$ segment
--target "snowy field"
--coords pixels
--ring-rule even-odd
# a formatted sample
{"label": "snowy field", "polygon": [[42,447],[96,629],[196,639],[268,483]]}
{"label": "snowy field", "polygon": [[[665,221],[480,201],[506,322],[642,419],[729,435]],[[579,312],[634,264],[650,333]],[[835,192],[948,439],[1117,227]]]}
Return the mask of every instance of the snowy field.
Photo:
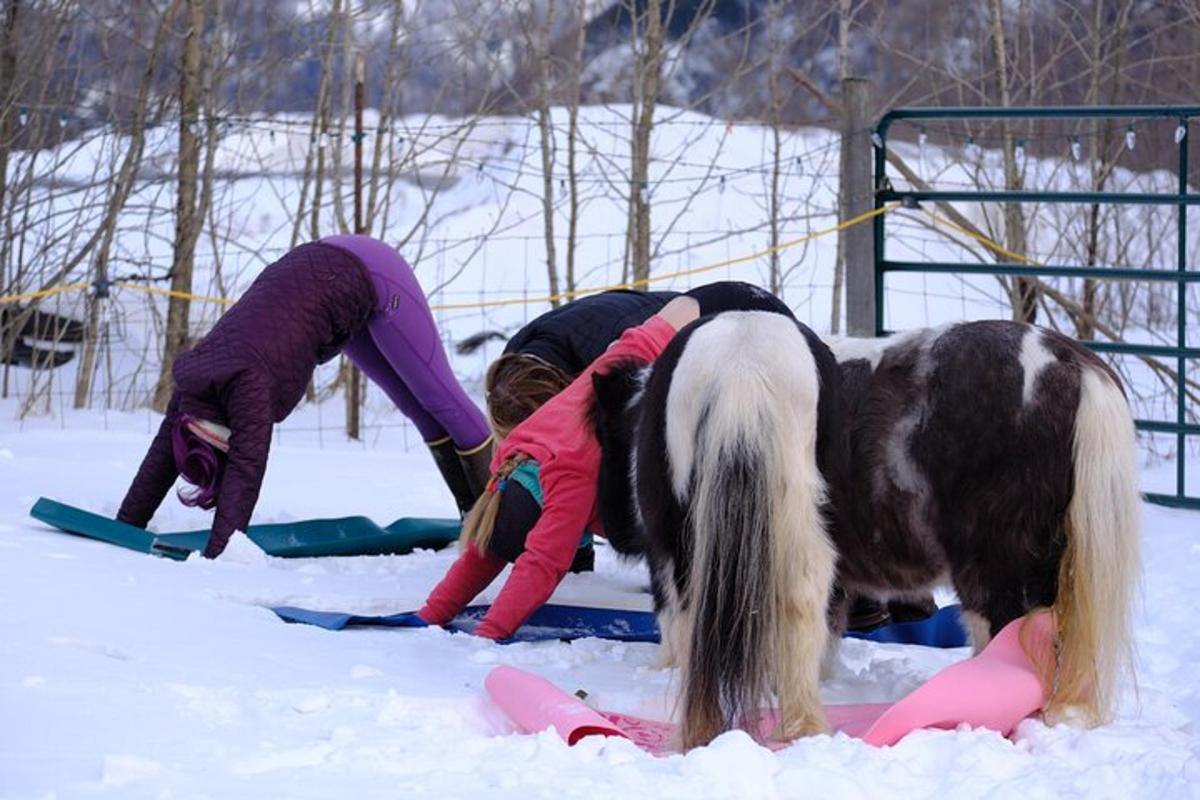
{"label": "snowy field", "polygon": [[[402,557],[281,560],[267,557],[239,536],[219,561],[172,562],[49,531],[26,516],[39,494],[113,514],[149,439],[144,414],[78,414],[66,426],[51,420],[0,427],[0,798],[414,797],[445,798],[769,797],[876,798],[1019,796],[1026,798],[1200,797],[1200,632],[1196,623],[1200,606],[1200,515],[1147,506],[1144,602],[1137,615],[1138,692],[1128,687],[1117,723],[1094,731],[1023,722],[1012,742],[988,731],[916,732],[891,749],[877,750],[841,735],[808,739],[773,754],[736,731],[686,755],[655,760],[626,742],[590,739],[570,749],[551,732],[529,736],[512,734],[486,701],[482,680],[493,665],[510,664],[538,672],[570,692],[583,687],[601,707],[660,718],[668,706],[669,674],[656,667],[655,646],[594,641],[504,645],[436,630],[368,630],[333,632],[283,624],[266,608],[280,603],[376,614],[416,608],[449,564],[453,554],[424,552]],[[425,453],[405,447],[398,432],[370,448],[288,437],[275,448],[256,518],[262,522],[361,513],[384,523],[403,515],[445,516],[453,507]],[[894,701],[967,652],[844,641],[833,678],[822,685],[826,701]],[[646,608],[645,575],[601,549],[595,575],[569,576],[555,597],[563,601]],[[155,522],[163,530],[203,526],[207,515],[168,499]]]}

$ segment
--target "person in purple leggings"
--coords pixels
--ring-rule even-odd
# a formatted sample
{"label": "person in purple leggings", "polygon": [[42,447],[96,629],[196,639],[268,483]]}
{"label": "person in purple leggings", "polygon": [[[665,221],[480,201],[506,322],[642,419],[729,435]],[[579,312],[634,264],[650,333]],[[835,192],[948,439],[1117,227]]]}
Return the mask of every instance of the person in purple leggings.
{"label": "person in purple leggings", "polygon": [[300,402],[316,366],[343,351],[412,420],[428,446],[461,511],[469,509],[486,485],[491,451],[490,433],[485,417],[455,381],[423,293],[409,265],[392,247],[366,236],[334,236],[297,247],[264,270],[234,306],[195,347],[179,356],[172,367],[175,388],[162,424],[118,511],[119,520],[145,528],[179,475],[195,487],[178,495],[185,504],[217,510],[204,556],[214,558],[223,551],[234,531],[246,531],[259,493],[267,462],[273,424],[284,420]]}

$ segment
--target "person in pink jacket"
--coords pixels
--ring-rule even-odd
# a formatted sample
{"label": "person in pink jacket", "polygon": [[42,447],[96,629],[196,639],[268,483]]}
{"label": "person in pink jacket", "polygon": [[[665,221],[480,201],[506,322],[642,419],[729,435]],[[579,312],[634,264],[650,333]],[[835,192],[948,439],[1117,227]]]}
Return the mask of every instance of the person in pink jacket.
{"label": "person in pink jacket", "polygon": [[[611,347],[572,383],[511,432],[493,455],[491,483],[464,523],[462,553],[418,613],[427,623],[446,624],[502,571],[508,561],[488,549],[499,521],[504,528],[527,528],[523,550],[516,558],[513,572],[475,632],[479,637],[506,639],[548,599],[572,563],[585,530],[598,531],[596,491],[601,454],[599,445],[585,420],[592,397],[592,373],[604,371],[612,362],[634,359],[649,363],[659,355],[680,328],[700,316],[698,302],[683,296],[672,301],[639,327],[627,329]],[[542,501],[540,509],[521,503],[500,504],[510,484],[521,487],[532,496],[540,490]],[[502,539],[510,539],[508,529]]]}

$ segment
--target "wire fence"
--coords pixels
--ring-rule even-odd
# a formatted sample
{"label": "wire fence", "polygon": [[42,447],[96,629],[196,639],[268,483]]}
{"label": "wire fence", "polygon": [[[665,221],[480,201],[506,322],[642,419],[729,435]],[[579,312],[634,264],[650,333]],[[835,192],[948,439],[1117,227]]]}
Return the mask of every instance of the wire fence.
{"label": "wire fence", "polygon": [[[554,159],[544,171],[540,135],[532,118],[367,120],[368,136],[381,137],[382,156],[368,164],[364,192],[371,233],[395,245],[409,258],[426,290],[447,350],[479,329],[511,333],[558,301],[612,288],[685,288],[710,279],[737,278],[772,287],[817,331],[840,325],[837,232],[872,215],[838,223],[839,135],[819,128],[777,130],[669,110],[657,124],[646,186],[631,185],[629,110],[620,107],[589,109],[580,122],[576,170],[566,167],[566,127],[558,118],[552,127]],[[37,309],[86,322],[96,313],[96,376],[84,403],[102,414],[139,414],[149,431],[157,418],[146,408],[161,366],[168,296],[192,299],[191,336],[202,336],[262,268],[300,241],[345,231],[353,198],[347,135],[313,136],[312,118],[231,116],[214,121],[215,142],[207,211],[200,235],[193,289],[180,295],[165,284],[171,278],[177,119],[161,118],[162,131],[147,139],[142,175],[119,210],[108,247],[108,277],[97,283],[94,237],[102,231],[128,135],[117,128],[99,128],[46,150],[18,154],[13,160],[5,206],[12,242],[0,255],[0,309]],[[997,210],[969,210],[988,237],[967,237],[923,213],[892,209],[888,246],[923,259],[994,258],[1062,261],[1086,215],[1051,219],[1029,204],[1031,236],[1025,255],[1011,253],[1002,245]],[[1001,283],[982,277],[921,275],[890,282],[885,303],[912,325],[1008,315],[1009,294]],[[53,348],[77,351],[74,361],[56,369],[4,365],[0,390],[14,416],[39,424],[74,425],[80,348],[59,341]],[[277,430],[281,441],[342,442],[345,422],[344,374],[335,363],[317,370],[309,403]],[[994,186],[1004,183],[993,154],[927,142],[913,147],[916,165],[932,185]],[[1150,263],[1173,242],[1156,217],[1117,218],[1097,257],[1104,264]],[[361,428],[365,441],[417,446],[421,439],[375,389],[366,390]],[[643,191],[653,211],[650,278],[636,281],[631,274],[629,200]],[[1153,337],[1161,314],[1152,292],[1127,299],[1112,287],[1108,313],[1123,318],[1128,335]],[[481,376],[501,345],[490,345],[473,356],[453,357],[453,367],[468,390],[479,396]],[[1040,158],[1031,143],[1027,156],[1031,175],[1052,175],[1061,185],[1083,180],[1062,157]],[[1140,388],[1139,402],[1166,409],[1174,400],[1151,381]],[[547,265],[547,241],[556,246],[554,291]],[[566,280],[567,248],[573,248],[573,282]],[[325,173],[318,176],[314,160],[325,158]],[[1152,179],[1130,172],[1128,181]],[[1064,279],[1064,291],[1081,291]]]}

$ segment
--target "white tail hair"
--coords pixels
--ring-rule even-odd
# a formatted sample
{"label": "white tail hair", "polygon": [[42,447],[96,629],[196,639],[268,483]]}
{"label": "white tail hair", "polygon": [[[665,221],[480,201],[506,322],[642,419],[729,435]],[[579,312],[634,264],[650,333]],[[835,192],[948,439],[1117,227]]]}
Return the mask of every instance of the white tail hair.
{"label": "white tail hair", "polygon": [[1133,602],[1140,582],[1141,498],[1138,487],[1136,434],[1128,403],[1112,377],[1087,365],[1082,369],[1079,405],[1076,414],[1073,447],[1074,486],[1066,521],[1066,547],[1059,571],[1057,596],[1052,608],[1058,629],[1057,652],[1032,653],[1050,693],[1047,716],[1054,720],[1070,709],[1082,711],[1088,724],[1100,724],[1111,719],[1115,710],[1116,688],[1121,676],[1134,674],[1131,623]]}
{"label": "white tail hair", "polygon": [[676,366],[667,399],[666,441],[674,493],[689,514],[691,565],[678,619],[668,620],[682,673],[681,738],[685,748],[701,744],[737,723],[753,720],[773,689],[781,707],[777,737],[787,739],[829,730],[818,695],[819,671],[828,640],[826,609],[835,571],[836,556],[821,513],[826,488],[817,465],[816,433],[820,382],[815,360],[793,319],[767,312],[725,313],[695,330]]}

